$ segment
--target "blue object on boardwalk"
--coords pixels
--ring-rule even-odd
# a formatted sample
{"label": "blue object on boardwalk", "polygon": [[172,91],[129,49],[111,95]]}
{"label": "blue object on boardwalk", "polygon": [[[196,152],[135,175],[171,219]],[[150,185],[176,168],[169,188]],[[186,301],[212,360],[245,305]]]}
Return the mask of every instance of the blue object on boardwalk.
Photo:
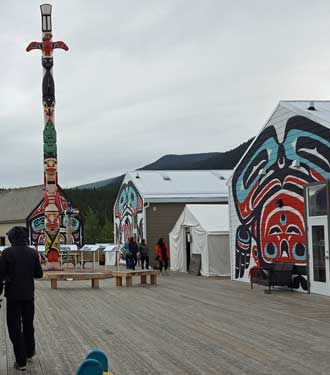
{"label": "blue object on boardwalk", "polygon": [[92,359],[98,361],[102,368],[103,372],[108,372],[108,360],[106,355],[103,351],[99,350],[95,349],[97,350],[91,350],[93,351],[89,352],[86,358],[86,360],[88,359]]}
{"label": "blue object on boardwalk", "polygon": [[93,359],[86,359],[80,366],[76,374],[77,375],[103,375],[103,371],[101,365],[97,360]]}

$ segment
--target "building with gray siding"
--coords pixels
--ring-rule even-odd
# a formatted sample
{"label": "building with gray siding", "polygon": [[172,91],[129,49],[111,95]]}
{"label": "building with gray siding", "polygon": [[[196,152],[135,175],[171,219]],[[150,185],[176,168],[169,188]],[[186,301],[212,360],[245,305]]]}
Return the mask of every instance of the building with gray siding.
{"label": "building with gray siding", "polygon": [[[26,226],[29,232],[29,237],[30,245],[36,246],[44,244],[44,211],[43,207],[44,195],[44,185],[36,185],[22,188],[14,188],[0,191],[0,246],[9,246],[10,244],[6,234],[13,226]],[[60,242],[64,244],[67,243],[74,243],[81,247],[83,243],[83,218],[80,213],[71,218],[70,234],[66,226],[67,218],[64,213],[68,205],[69,200],[63,190],[59,187],[59,199],[61,210]],[[71,242],[67,241],[68,234],[72,237]]]}
{"label": "building with gray siding", "polygon": [[[157,241],[161,236],[168,244],[169,240],[169,233],[179,217],[184,208],[185,204],[206,204],[228,204],[228,188],[226,183],[232,172],[228,170],[190,170],[144,171],[127,172],[118,194],[114,208],[114,237],[116,243],[123,243],[131,236],[135,237],[138,242],[143,238],[147,241],[150,250],[154,250]],[[151,262],[154,256],[151,255]]]}
{"label": "building with gray siding", "polygon": [[6,233],[14,226],[25,226],[27,217],[40,201],[43,196],[43,185],[37,185],[28,187],[5,190],[0,192],[0,246],[7,246],[9,243]]}

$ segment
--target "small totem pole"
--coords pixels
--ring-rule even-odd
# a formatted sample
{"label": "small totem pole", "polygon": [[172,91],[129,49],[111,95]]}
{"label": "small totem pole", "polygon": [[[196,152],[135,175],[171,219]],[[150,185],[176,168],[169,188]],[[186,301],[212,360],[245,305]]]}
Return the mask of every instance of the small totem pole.
{"label": "small totem pole", "polygon": [[66,226],[65,224],[66,230],[66,244],[73,244],[72,231],[72,217],[76,216],[74,215],[79,215],[79,210],[75,209],[72,208],[71,204],[72,203],[68,201],[68,206],[64,213],[65,214],[66,222]]}
{"label": "small totem pole", "polygon": [[60,225],[61,219],[60,212],[58,184],[57,161],[57,157],[56,134],[54,118],[55,112],[55,88],[53,76],[53,49],[60,48],[66,51],[70,48],[62,41],[52,42],[52,29],[51,16],[52,6],[49,4],[44,4],[40,6],[41,10],[42,26],[42,42],[31,42],[26,49],[27,52],[36,49],[41,50],[42,54],[43,77],[42,84],[42,96],[44,115],[43,143],[44,147],[44,199],[45,251],[49,263],[58,262],[60,250]]}

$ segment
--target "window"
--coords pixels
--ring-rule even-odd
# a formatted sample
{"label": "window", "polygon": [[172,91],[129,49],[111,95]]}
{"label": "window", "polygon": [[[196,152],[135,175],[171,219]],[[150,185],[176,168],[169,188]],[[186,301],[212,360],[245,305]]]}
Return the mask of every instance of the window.
{"label": "window", "polygon": [[326,188],[326,184],[318,184],[320,185],[316,185],[308,187],[308,208],[309,216],[322,216],[327,214]]}

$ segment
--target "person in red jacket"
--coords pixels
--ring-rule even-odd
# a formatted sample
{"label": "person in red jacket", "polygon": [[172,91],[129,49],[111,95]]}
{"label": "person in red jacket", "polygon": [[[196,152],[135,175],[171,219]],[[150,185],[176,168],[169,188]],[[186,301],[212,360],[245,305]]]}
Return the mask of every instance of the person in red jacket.
{"label": "person in red jacket", "polygon": [[157,257],[159,260],[159,267],[161,272],[163,272],[163,268],[164,268],[165,274],[168,275],[168,273],[167,271],[170,258],[170,256],[169,249],[167,245],[164,241],[163,238],[160,238],[157,243],[155,250]]}

